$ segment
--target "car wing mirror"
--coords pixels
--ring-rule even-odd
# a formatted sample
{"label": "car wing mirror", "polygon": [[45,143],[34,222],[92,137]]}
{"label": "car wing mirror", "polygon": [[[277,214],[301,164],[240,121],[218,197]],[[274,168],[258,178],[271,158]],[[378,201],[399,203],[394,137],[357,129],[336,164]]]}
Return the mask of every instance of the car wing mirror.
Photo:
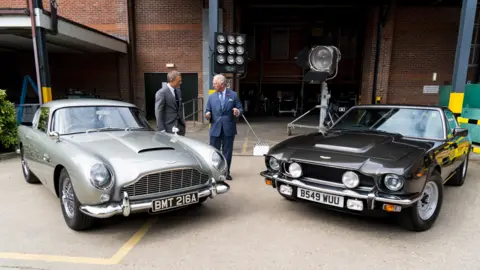
{"label": "car wing mirror", "polygon": [[455,128],[453,132],[453,136],[465,137],[468,136],[468,129],[466,128]]}
{"label": "car wing mirror", "polygon": [[53,131],[49,133],[49,138],[53,140],[59,141],[59,137],[60,137],[59,133],[55,131]]}

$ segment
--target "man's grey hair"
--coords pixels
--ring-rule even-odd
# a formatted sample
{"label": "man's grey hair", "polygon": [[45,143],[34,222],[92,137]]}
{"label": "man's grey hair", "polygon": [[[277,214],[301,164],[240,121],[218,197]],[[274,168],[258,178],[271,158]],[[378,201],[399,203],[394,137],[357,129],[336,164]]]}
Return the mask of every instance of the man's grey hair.
{"label": "man's grey hair", "polygon": [[170,82],[174,81],[177,77],[181,75],[182,74],[178,71],[175,70],[168,72],[167,77],[167,81]]}
{"label": "man's grey hair", "polygon": [[213,81],[216,81],[225,86],[226,86],[226,78],[225,76],[221,74],[218,74],[213,77]]}

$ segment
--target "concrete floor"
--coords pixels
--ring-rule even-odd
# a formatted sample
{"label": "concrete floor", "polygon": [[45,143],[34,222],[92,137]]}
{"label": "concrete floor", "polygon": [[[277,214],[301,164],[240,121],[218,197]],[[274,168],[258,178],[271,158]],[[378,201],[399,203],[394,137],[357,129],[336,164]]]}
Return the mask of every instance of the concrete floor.
{"label": "concrete floor", "polygon": [[443,208],[435,226],[427,232],[415,233],[401,229],[393,220],[365,218],[324,210],[315,205],[286,201],[257,174],[264,169],[262,157],[236,156],[231,170],[235,180],[231,182],[231,191],[212,200],[208,200],[204,205],[155,216],[137,215],[127,218],[117,217],[101,222],[94,230],[86,232],[74,232],[65,225],[60,208],[59,200],[41,185],[29,185],[23,180],[19,159],[0,162],[0,182],[2,189],[0,200],[0,269],[104,270],[115,269],[359,269],[477,269],[480,264],[478,253],[480,246],[480,233],[477,226],[480,221],[480,209],[477,204],[480,184],[476,179],[480,172],[480,163],[477,159],[471,161],[467,181],[463,187],[446,187]]}

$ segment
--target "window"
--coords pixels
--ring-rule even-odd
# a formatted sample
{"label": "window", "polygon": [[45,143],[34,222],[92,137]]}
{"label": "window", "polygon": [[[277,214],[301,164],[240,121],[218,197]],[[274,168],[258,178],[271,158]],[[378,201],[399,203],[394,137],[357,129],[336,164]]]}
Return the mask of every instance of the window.
{"label": "window", "polygon": [[270,43],[271,59],[274,60],[285,60],[289,58],[289,30],[286,28],[272,28],[271,31],[271,45]]}
{"label": "window", "polygon": [[457,122],[454,114],[450,111],[447,111],[446,109],[445,113],[448,124],[448,128],[449,128],[448,132],[449,136],[451,134],[453,134],[453,130],[459,126]]}
{"label": "window", "polygon": [[46,133],[47,131],[48,122],[49,114],[49,108],[47,107],[42,107],[40,113],[37,129]]}
{"label": "window", "polygon": [[430,139],[443,139],[445,135],[440,112],[436,110],[426,109],[400,108],[390,108],[359,108],[351,110],[343,119],[336,123],[332,129],[363,130],[367,130],[393,133],[397,133],[407,137]]}
{"label": "window", "polygon": [[75,107],[68,107],[59,109],[55,111],[53,116],[56,121],[52,121],[52,130],[57,132],[61,135],[87,132],[88,130],[95,131],[106,131],[131,129],[152,130],[142,113],[136,108],[113,106],[77,106]]}

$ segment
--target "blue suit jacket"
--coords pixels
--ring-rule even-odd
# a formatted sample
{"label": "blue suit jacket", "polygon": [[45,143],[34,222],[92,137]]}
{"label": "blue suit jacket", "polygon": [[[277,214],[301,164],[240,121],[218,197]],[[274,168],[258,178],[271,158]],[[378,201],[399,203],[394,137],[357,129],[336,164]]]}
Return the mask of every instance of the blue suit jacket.
{"label": "blue suit jacket", "polygon": [[217,137],[221,135],[222,127],[225,136],[233,136],[237,134],[237,129],[236,125],[237,121],[237,117],[234,116],[233,112],[233,108],[237,108],[239,111],[239,118],[243,112],[243,108],[241,102],[238,97],[237,93],[229,89],[226,89],[225,98],[225,106],[222,111],[221,103],[218,92],[214,93],[209,96],[206,108],[205,113],[210,112],[211,114],[210,122],[211,124],[210,132],[210,136]]}

